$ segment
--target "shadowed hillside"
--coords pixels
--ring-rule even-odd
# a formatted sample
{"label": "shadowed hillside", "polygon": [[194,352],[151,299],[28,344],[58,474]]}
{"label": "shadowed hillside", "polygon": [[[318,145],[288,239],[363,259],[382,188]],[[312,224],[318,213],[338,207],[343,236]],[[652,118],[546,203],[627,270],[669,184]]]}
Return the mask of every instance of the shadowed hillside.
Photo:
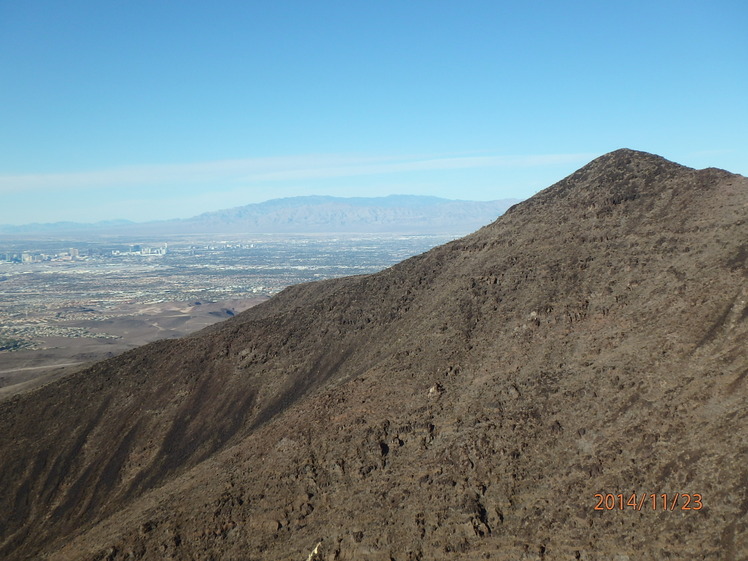
{"label": "shadowed hillside", "polygon": [[[648,154],[621,149],[596,160],[473,234],[376,274],[295,286],[234,318],[184,339],[150,344],[0,404],[0,557],[5,559],[104,560],[147,559],[304,560],[319,542],[319,560],[545,559],[743,559],[748,549],[747,455],[748,333],[748,179],[717,169],[693,170]],[[672,510],[631,507],[595,510],[595,493],[621,495],[700,494],[701,509],[682,510],[685,498]]]}

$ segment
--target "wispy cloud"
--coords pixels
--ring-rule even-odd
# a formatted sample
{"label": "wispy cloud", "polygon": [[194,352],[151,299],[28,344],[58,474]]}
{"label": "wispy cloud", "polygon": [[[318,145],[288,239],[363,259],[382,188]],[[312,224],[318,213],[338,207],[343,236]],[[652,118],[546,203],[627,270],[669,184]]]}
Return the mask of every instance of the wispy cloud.
{"label": "wispy cloud", "polygon": [[132,166],[98,170],[59,173],[0,175],[0,194],[30,193],[63,190],[115,189],[140,186],[166,186],[202,183],[249,186],[261,183],[375,175],[409,172],[479,168],[515,168],[585,162],[595,155],[588,154],[552,154],[548,155],[437,156],[407,157],[388,156],[370,157],[339,155],[313,155],[225,160],[193,163]]}
{"label": "wispy cloud", "polygon": [[264,181],[276,181],[325,178],[409,172],[494,167],[518,167],[539,166],[580,161],[588,159],[589,155],[570,154],[566,155],[506,156],[449,157],[379,161],[369,162],[358,161],[353,164],[331,166],[318,166],[279,170],[247,176],[243,179],[251,182]]}

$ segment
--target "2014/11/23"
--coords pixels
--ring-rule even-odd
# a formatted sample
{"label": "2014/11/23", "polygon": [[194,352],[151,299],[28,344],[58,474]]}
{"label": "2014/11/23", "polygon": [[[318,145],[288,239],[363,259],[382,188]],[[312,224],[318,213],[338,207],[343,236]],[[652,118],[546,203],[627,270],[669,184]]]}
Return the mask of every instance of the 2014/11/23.
{"label": "2014/11/23", "polygon": [[636,493],[632,493],[627,500],[625,495],[621,493],[617,494],[606,494],[598,493],[593,496],[598,500],[593,510],[613,510],[617,509],[622,510],[629,508],[641,511],[647,506],[651,505],[651,510],[658,510],[657,505],[661,505],[660,510],[668,510],[672,511],[676,510],[680,502],[680,510],[701,510],[703,507],[703,499],[701,494],[680,493],[670,494],[665,493],[659,494],[649,493],[643,493],[640,498]]}

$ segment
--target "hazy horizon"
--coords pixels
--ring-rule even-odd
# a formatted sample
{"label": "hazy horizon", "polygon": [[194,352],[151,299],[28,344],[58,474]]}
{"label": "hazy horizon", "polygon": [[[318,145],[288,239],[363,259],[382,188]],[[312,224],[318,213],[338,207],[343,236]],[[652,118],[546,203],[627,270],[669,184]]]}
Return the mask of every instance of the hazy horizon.
{"label": "hazy horizon", "polygon": [[333,2],[262,4],[227,0],[211,4],[105,3],[83,0],[66,3],[46,1],[31,3],[0,3],[0,71],[5,78],[0,94],[0,225],[126,219],[137,222],[183,217],[284,197],[321,193],[333,196],[380,196],[403,193],[469,200],[526,199],[600,155],[622,147],[646,151],[694,168],[718,167],[748,176],[748,108],[745,103],[748,6],[728,0],[688,3],[635,1],[621,6],[597,2],[520,4],[500,2],[339,4]]}
{"label": "hazy horizon", "polygon": [[114,224],[119,223],[134,225],[173,220],[188,220],[215,213],[230,212],[236,209],[250,206],[291,200],[325,198],[337,201],[358,200],[363,200],[377,201],[381,199],[412,197],[422,199],[437,199],[441,201],[457,203],[504,202],[520,203],[522,199],[511,198],[482,201],[475,201],[463,199],[451,199],[426,195],[414,195],[398,193],[371,197],[352,196],[347,197],[311,194],[269,199],[244,205],[202,212],[194,215],[169,218],[157,218],[150,220],[135,221],[124,217],[117,217],[109,219],[82,221],[35,222],[12,224],[14,223],[0,224],[0,227],[18,227],[40,225],[70,224],[93,225],[110,223]]}

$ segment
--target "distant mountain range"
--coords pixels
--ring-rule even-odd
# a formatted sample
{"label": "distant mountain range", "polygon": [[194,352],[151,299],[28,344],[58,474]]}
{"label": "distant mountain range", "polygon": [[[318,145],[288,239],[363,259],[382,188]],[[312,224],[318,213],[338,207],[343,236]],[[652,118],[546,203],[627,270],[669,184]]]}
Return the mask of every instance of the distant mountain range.
{"label": "distant mountain range", "polygon": [[278,199],[202,214],[191,218],[137,223],[124,220],[104,221],[91,224],[64,222],[15,226],[0,226],[0,234],[81,233],[134,234],[272,233],[435,233],[464,234],[490,223],[520,200],[506,199],[483,202],[445,199],[431,196],[391,195],[386,197],[358,197],[306,196]]}
{"label": "distant mountain range", "polygon": [[33,223],[21,225],[0,225],[0,234],[36,234],[66,232],[102,231],[114,228],[116,229],[131,226],[137,226],[135,222],[123,219],[111,220],[101,221],[94,223],[83,223],[68,221],[63,221],[51,223]]}

